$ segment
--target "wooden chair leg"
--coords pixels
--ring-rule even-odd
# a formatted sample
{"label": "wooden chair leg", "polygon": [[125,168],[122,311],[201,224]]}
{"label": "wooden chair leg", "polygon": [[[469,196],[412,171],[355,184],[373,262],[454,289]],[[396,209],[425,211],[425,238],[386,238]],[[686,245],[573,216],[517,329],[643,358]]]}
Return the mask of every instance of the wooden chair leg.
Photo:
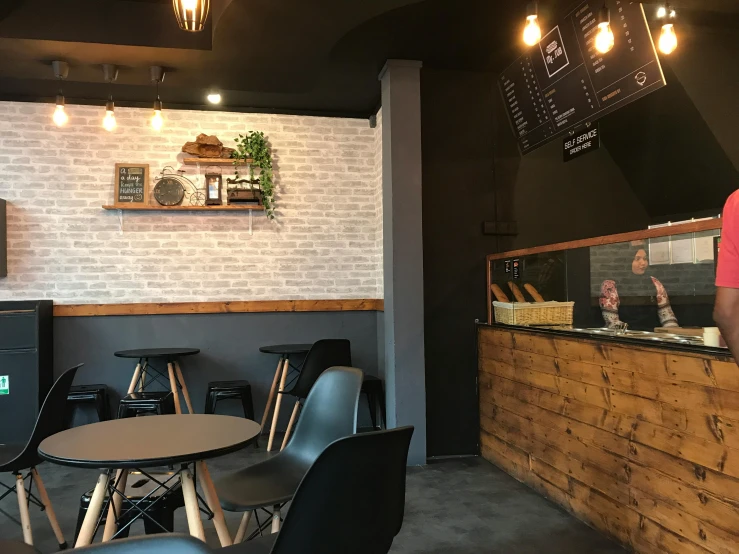
{"label": "wooden chair leg", "polygon": [[273,510],[271,530],[271,533],[278,533],[280,529],[281,523],[280,506],[276,505]]}
{"label": "wooden chair leg", "polygon": [[300,407],[300,399],[297,399],[293,410],[289,422],[280,450],[283,450],[287,444],[298,414]]}
{"label": "wooden chair leg", "polygon": [[183,469],[180,474],[181,485],[182,487],[186,513],[190,535],[199,539],[204,542],[205,540],[203,525],[200,516],[199,508],[193,476],[189,469]]}
{"label": "wooden chair leg", "polygon": [[175,369],[177,378],[181,387],[184,398],[188,409],[188,413],[194,414],[194,411],[191,402],[190,398],[181,369],[179,363],[175,360],[174,365]]}
{"label": "wooden chair leg", "polygon": [[275,396],[276,388],[280,378],[283,359],[284,358],[280,357],[274,376],[273,380],[268,397],[263,416],[261,423],[261,431],[264,432],[265,427],[268,416]]}
{"label": "wooden chair leg", "polygon": [[283,363],[282,377],[281,375],[279,390],[275,403],[275,408],[272,421],[268,443],[267,452],[271,451],[274,440],[283,394],[279,394],[284,390],[286,380],[289,368],[289,361],[286,357]]}
{"label": "wooden chair leg", "polygon": [[208,470],[206,463],[204,461],[200,461],[196,464],[198,472],[198,477],[207,503],[210,509],[214,513],[213,520],[222,548],[233,544],[216,491]]}
{"label": "wooden chair leg", "polygon": [[246,533],[253,511],[249,511],[244,513],[242,517],[241,522],[236,535],[234,539],[234,544],[238,544],[244,541]]}
{"label": "wooden chair leg", "polygon": [[67,548],[67,544],[62,532],[55,513],[44,484],[36,468],[32,468],[31,471],[39,492],[39,496],[42,503],[48,519],[57,540],[60,550],[63,550]]}
{"label": "wooden chair leg", "polygon": [[175,376],[174,367],[172,363],[167,363],[168,370],[168,374],[170,382],[170,387],[174,398],[175,412],[177,414],[182,414],[181,409],[178,389],[176,380]]}
{"label": "wooden chair leg", "polygon": [[141,371],[141,378],[139,382],[139,392],[143,392],[145,388],[147,373],[147,363],[144,363],[144,364]]}
{"label": "wooden chair leg", "polygon": [[136,385],[139,379],[141,371],[141,365],[139,362],[136,366],[130,385],[128,389],[127,394],[133,393],[136,389]]}
{"label": "wooden chair leg", "polygon": [[[110,501],[102,541],[106,542],[110,541],[118,529],[117,527],[116,514],[119,518],[121,513],[122,497],[114,493]],[[116,474],[114,484],[117,484],[116,489],[124,495],[127,482],[128,470],[121,470],[119,469]]]}
{"label": "wooden chair leg", "polygon": [[27,494],[26,493],[24,480],[22,474],[16,474],[16,489],[24,541],[27,545],[33,545],[33,539],[29,511]]}
{"label": "wooden chair leg", "polygon": [[108,483],[108,473],[104,472],[99,476],[78,536],[75,544],[75,548],[86,546],[91,544],[102,508]]}

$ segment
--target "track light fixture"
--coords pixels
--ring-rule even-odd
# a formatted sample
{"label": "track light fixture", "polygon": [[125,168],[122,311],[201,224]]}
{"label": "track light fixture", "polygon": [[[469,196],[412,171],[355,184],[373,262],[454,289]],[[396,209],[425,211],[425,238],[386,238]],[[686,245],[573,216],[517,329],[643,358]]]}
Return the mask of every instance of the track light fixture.
{"label": "track light fixture", "polygon": [[150,122],[151,126],[155,131],[159,131],[163,128],[164,120],[162,116],[162,103],[159,94],[159,84],[163,81],[165,73],[163,68],[160,66],[154,66],[150,67],[151,79],[155,83],[156,89],[156,97],[153,108],[154,108],[154,112]]}
{"label": "track light fixture", "polygon": [[[105,115],[102,122],[102,125],[105,130],[111,132],[115,130],[117,126],[116,119],[114,113],[114,105],[113,96],[111,90],[105,109]],[[118,67],[112,64],[103,64],[103,72],[105,81],[110,85],[117,80],[118,74]]]}
{"label": "track light fixture", "polygon": [[69,118],[65,110],[65,99],[61,85],[61,81],[67,78],[69,70],[69,66],[67,62],[61,61],[52,61],[52,67],[55,78],[60,81],[60,89],[56,97],[56,106],[53,114],[52,119],[56,126],[61,127],[67,124]]}
{"label": "track light fixture", "polygon": [[604,54],[610,51],[614,46],[614,36],[610,24],[610,11],[604,2],[599,14],[598,31],[595,37],[595,47],[597,51]]}
{"label": "track light fixture", "polygon": [[527,3],[527,11],[526,22],[523,33],[523,40],[526,45],[532,46],[538,43],[541,39],[541,31],[538,20],[538,2],[535,0]]}
{"label": "track light fixture", "polygon": [[198,32],[203,30],[210,10],[210,0],[172,0],[175,14],[179,27],[183,30],[193,32]]}
{"label": "track light fixture", "polygon": [[674,20],[676,16],[676,11],[667,3],[660,5],[657,11],[657,18],[663,20],[661,31],[658,43],[659,50],[664,54],[669,55],[677,48],[677,36],[674,29]]}

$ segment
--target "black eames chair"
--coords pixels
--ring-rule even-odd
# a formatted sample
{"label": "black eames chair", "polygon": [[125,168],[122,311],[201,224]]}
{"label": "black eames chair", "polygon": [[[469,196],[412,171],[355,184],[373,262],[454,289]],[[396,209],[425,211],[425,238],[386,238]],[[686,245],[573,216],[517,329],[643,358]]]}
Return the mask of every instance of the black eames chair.
{"label": "black eames chair", "polygon": [[[17,496],[25,544],[32,545],[33,541],[28,504],[32,503],[45,510],[50,524],[58,541],[61,550],[67,547],[43,482],[36,468],[42,461],[38,454],[38,446],[44,439],[65,429],[65,413],[68,394],[77,370],[83,365],[81,364],[64,372],[51,388],[42,406],[30,439],[27,444],[8,444],[0,445],[0,472],[11,472],[16,480],[13,488],[0,483],[7,490],[0,496],[0,500],[15,491]],[[38,498],[31,492],[35,481],[38,491]],[[27,490],[25,482],[26,478],[29,482]],[[28,471],[24,477],[23,471]]]}
{"label": "black eames chair", "polygon": [[237,542],[243,540],[251,515],[255,514],[258,529],[253,534],[259,534],[269,526],[269,520],[260,523],[257,510],[264,509],[272,517],[272,532],[279,530],[281,507],[293,497],[301,481],[313,463],[328,445],[338,439],[355,434],[358,401],[363,377],[361,370],[349,367],[333,367],[323,372],[308,395],[302,415],[296,427],[294,437],[284,450],[265,461],[230,474],[218,480],[215,484],[222,507],[227,511],[245,512],[236,537]]}
{"label": "black eames chair", "polygon": [[[309,393],[319,377],[325,370],[331,367],[352,367],[350,341],[346,339],[323,339],[314,343],[306,356],[294,385],[288,390],[280,392],[280,394],[294,396],[296,400],[282,444],[281,450],[285,448],[301,407],[301,401],[307,398]],[[278,418],[277,411],[273,417]]]}

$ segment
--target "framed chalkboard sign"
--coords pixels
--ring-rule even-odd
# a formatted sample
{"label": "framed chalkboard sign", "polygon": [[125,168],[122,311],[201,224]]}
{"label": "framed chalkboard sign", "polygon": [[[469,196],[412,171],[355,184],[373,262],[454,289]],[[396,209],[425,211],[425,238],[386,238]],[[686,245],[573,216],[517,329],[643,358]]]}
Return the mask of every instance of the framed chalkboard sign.
{"label": "framed chalkboard sign", "polygon": [[120,163],[115,165],[115,181],[114,204],[119,205],[123,204],[127,205],[134,204],[138,204],[147,205],[149,197],[149,164],[124,164]]}

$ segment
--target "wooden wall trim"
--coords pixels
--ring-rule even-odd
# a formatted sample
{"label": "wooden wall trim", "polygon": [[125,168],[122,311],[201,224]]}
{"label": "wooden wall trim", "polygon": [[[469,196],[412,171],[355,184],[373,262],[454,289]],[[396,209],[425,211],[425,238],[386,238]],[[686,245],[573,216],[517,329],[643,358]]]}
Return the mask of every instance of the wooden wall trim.
{"label": "wooden wall trim", "polygon": [[723,220],[721,218],[692,222],[651,229],[630,232],[546,245],[487,255],[488,261],[526,255],[578,248],[597,246],[616,243],[688,233],[721,229]]}
{"label": "wooden wall trim", "polygon": [[146,315],[202,314],[225,313],[257,313],[280,312],[331,312],[354,311],[384,311],[384,299],[338,299],[336,300],[279,300],[257,301],[195,302],[161,303],[102,304],[54,305],[54,317]]}

